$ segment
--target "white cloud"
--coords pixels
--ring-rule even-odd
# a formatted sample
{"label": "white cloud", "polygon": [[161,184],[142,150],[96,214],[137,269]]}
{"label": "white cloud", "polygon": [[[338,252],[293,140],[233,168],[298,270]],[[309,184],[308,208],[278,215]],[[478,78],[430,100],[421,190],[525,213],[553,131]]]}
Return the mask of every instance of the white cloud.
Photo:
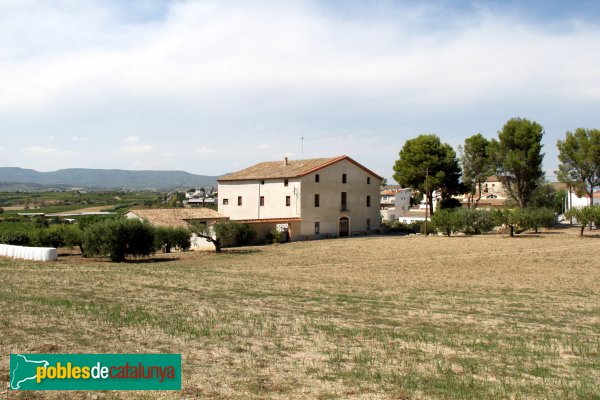
{"label": "white cloud", "polygon": [[126,138],[122,140],[122,142],[129,145],[138,143],[140,139],[138,136],[130,136]]}
{"label": "white cloud", "polygon": [[217,153],[217,150],[214,149],[209,147],[204,146],[200,146],[202,147],[199,147],[197,153],[200,155],[204,155],[213,154]]}
{"label": "white cloud", "polygon": [[88,138],[86,137],[72,136],[70,140],[74,142],[83,142],[88,141]]}
{"label": "white cloud", "polygon": [[122,145],[118,148],[119,153],[126,154],[140,154],[151,153],[156,151],[156,146],[149,144],[144,144],[140,142],[140,136],[129,136],[122,140]]}
{"label": "white cloud", "polygon": [[27,147],[20,148],[22,153],[30,156],[41,157],[58,157],[60,158],[68,156],[72,154],[70,151],[54,148],[56,147],[32,146]]}
{"label": "white cloud", "polygon": [[156,151],[156,149],[153,145],[145,144],[137,144],[133,145],[125,145],[120,147],[119,150],[120,153],[129,154],[138,154],[151,153]]}
{"label": "white cloud", "polygon": [[[600,99],[600,53],[589,50],[600,48],[600,29],[597,24],[566,19],[559,29],[520,16],[528,13],[493,11],[484,1],[464,12],[447,14],[448,2],[368,2],[369,13],[354,12],[362,4],[327,6],[315,1],[167,2],[165,14],[146,21],[127,19],[115,9],[115,3],[91,0],[83,2],[29,0],[24,2],[0,2],[0,85],[4,94],[0,99],[0,129],[8,148],[48,141],[47,132],[60,132],[55,140],[82,142],[82,133],[96,145],[78,150],[81,160],[101,166],[129,166],[133,155],[168,150],[178,155],[172,159],[160,158],[162,168],[188,168],[196,155],[225,154],[216,162],[196,163],[193,168],[214,168],[211,173],[227,172],[235,161],[247,166],[264,158],[267,153],[278,159],[289,149],[300,155],[299,137],[305,135],[305,157],[344,154],[369,161],[368,167],[389,170],[404,140],[422,132],[435,132],[454,145],[478,130],[491,137],[509,117],[522,116],[539,120],[546,128],[546,159],[551,157],[558,135],[578,126],[595,126]],[[99,155],[114,152],[113,142],[121,146],[110,161]],[[345,143],[328,139],[344,136]],[[128,135],[142,131],[143,137]]]}

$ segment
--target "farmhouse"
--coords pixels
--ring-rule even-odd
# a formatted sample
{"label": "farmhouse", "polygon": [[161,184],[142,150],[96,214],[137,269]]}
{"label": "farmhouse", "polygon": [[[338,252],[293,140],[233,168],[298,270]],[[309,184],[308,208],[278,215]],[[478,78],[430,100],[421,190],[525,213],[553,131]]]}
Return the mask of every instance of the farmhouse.
{"label": "farmhouse", "polygon": [[[189,222],[196,222],[210,226],[217,222],[227,220],[228,218],[214,210],[207,208],[196,208],[194,209],[137,209],[129,211],[124,215],[128,218],[143,220],[155,226],[160,226],[176,228],[177,227],[189,228]],[[193,234],[191,240],[193,250],[214,250],[214,245],[205,239],[200,238]]]}
{"label": "farmhouse", "polygon": [[286,157],[281,161],[263,162],[220,178],[218,182],[219,201],[218,206],[219,211],[233,220],[252,224],[258,234],[258,238],[264,238],[272,229],[278,229],[287,240],[298,240],[336,236],[342,237],[352,235],[365,234],[380,228],[379,203],[379,188],[383,178],[346,155],[337,157],[297,160],[290,160]]}

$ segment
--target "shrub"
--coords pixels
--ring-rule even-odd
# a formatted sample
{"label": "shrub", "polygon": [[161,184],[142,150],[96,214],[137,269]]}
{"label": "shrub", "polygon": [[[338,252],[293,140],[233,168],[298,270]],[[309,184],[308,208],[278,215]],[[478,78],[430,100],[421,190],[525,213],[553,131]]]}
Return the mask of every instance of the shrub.
{"label": "shrub", "polygon": [[510,236],[513,237],[515,232],[519,233],[526,229],[527,223],[525,216],[525,212],[519,208],[514,208],[512,209],[506,209],[496,210],[494,213],[494,218],[498,225],[505,225],[510,228]]}
{"label": "shrub", "polygon": [[552,209],[546,208],[529,208],[524,210],[524,223],[526,226],[526,228],[533,229],[537,233],[539,228],[544,227],[549,228],[553,226],[555,217]]}
{"label": "shrub", "polygon": [[432,228],[440,232],[446,233],[449,237],[453,232],[455,233],[464,229],[464,221],[463,214],[457,210],[451,209],[443,209],[439,210],[433,215],[431,220]]}
{"label": "shrub", "polygon": [[256,238],[256,231],[250,225],[231,221],[225,221],[214,224],[213,227],[217,237],[223,247],[248,245]]}
{"label": "shrub", "polygon": [[4,221],[0,223],[0,243],[8,244],[13,245],[28,246],[30,243],[30,239],[33,229],[33,225],[29,223],[15,222],[10,222]]}
{"label": "shrub", "polygon": [[90,226],[104,221],[117,219],[118,217],[115,215],[89,215],[85,216],[76,218],[80,229],[83,230]]}
{"label": "shrub", "polygon": [[463,220],[464,229],[464,233],[471,234],[479,234],[492,231],[496,224],[496,220],[495,220],[492,212],[486,210],[476,209],[461,209],[456,211],[460,213]]}
{"label": "shrub", "polygon": [[280,231],[276,229],[272,229],[267,235],[266,239],[266,243],[269,244],[280,243],[282,239],[282,236]]}
{"label": "shrub", "polygon": [[157,227],[155,230],[155,246],[157,249],[161,249],[166,253],[170,253],[172,248],[178,248],[181,250],[186,251],[190,249],[191,245],[191,232],[184,228]]}
{"label": "shrub", "polygon": [[63,237],[59,231],[55,229],[37,229],[31,232],[30,237],[30,245],[36,247],[52,247],[57,248],[63,246],[64,242]]}
{"label": "shrub", "polygon": [[83,246],[82,242],[83,238],[83,232],[78,226],[74,225],[60,225],[58,227],[61,233],[63,240],[64,245],[68,247],[73,247],[78,246],[83,254]]}
{"label": "shrub", "polygon": [[124,261],[127,256],[148,256],[154,253],[155,249],[155,240],[154,229],[147,223],[132,219],[111,219],[94,224],[85,229],[82,242],[85,256],[108,256],[112,261],[119,262]]}
{"label": "shrub", "polygon": [[596,227],[598,227],[600,222],[600,206],[595,205],[593,206],[586,206],[579,208],[572,208],[565,213],[565,218],[575,218],[581,225],[580,236],[582,236],[586,225],[592,222],[596,223]]}
{"label": "shrub", "polygon": [[387,221],[383,223],[384,230],[388,232],[409,233],[413,234],[421,231],[421,222],[405,223],[397,221]]}

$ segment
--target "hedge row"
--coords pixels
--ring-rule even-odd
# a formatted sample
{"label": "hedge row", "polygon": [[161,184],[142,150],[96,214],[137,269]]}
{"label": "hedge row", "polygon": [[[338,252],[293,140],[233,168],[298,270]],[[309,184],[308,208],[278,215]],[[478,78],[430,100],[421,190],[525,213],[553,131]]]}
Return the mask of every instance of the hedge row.
{"label": "hedge row", "polygon": [[531,228],[537,232],[540,227],[551,227],[555,221],[555,214],[551,209],[545,208],[527,208],[521,209],[517,208],[515,209],[504,209],[491,211],[474,209],[446,209],[437,211],[432,217],[432,226],[439,232],[444,233],[449,236],[456,233],[460,232],[468,234],[478,234],[492,231],[495,227],[503,225],[510,228],[511,236],[516,232],[521,232]]}
{"label": "hedge row", "polygon": [[[79,246],[84,256],[108,256],[114,261],[123,261],[127,257],[149,256],[159,250],[169,253],[174,247],[184,251],[191,249],[191,231],[184,228],[154,227],[142,221],[123,218],[105,218],[103,219],[85,219],[74,225],[65,225],[59,224],[43,227],[29,220],[17,222],[7,221],[0,222],[0,243],[25,246],[44,247],[70,247]],[[254,240],[256,233],[249,225],[232,222],[224,222],[213,225],[218,239],[218,247],[233,246],[249,244]],[[211,238],[211,233],[198,231],[196,233],[203,234],[207,237]]]}

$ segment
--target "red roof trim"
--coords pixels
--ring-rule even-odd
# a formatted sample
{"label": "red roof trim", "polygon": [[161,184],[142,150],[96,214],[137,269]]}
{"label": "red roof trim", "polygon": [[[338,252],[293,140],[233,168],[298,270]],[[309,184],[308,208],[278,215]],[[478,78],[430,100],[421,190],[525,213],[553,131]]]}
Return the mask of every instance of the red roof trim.
{"label": "red roof trim", "polygon": [[372,175],[381,180],[384,178],[380,176],[362,165],[348,156],[344,155],[329,161],[319,166],[313,168],[309,170],[305,171],[298,175],[300,177],[304,176],[322,169],[345,159],[354,164],[368,173]]}
{"label": "red roof trim", "polygon": [[299,218],[268,218],[266,219],[258,219],[240,220],[236,220],[232,222],[246,223],[248,224],[269,223],[292,222],[299,222],[303,219]]}

